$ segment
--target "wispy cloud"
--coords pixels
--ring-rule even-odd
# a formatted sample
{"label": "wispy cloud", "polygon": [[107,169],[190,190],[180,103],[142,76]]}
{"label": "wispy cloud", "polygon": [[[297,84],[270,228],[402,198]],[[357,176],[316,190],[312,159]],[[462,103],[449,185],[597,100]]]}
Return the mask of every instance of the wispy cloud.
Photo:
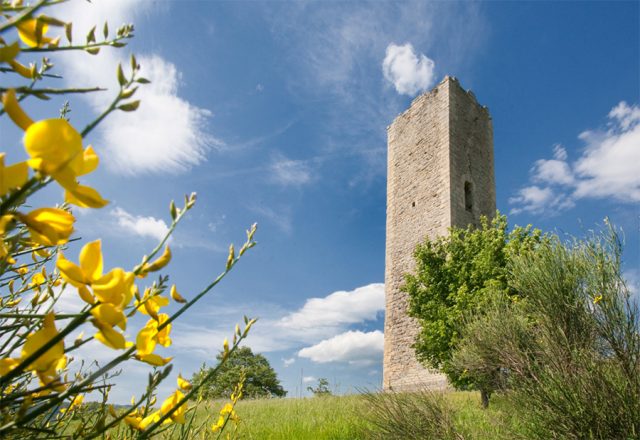
{"label": "wispy cloud", "polygon": [[287,158],[284,155],[280,154],[272,161],[270,168],[270,175],[271,181],[284,186],[300,186],[312,182],[312,174],[310,166],[306,161],[300,160],[294,160]]}
{"label": "wispy cloud", "polygon": [[133,235],[152,238],[158,241],[162,240],[168,232],[169,228],[165,221],[151,216],[140,216],[131,214],[120,207],[117,207],[111,211],[111,215],[115,218],[119,227],[126,233]]}
{"label": "wispy cloud", "polygon": [[[281,48],[283,63],[286,67],[284,78],[293,97],[299,101],[329,103],[331,110],[321,118],[323,137],[322,143],[323,152],[332,151],[359,150],[363,159],[350,184],[354,186],[370,182],[373,176],[384,176],[386,162],[367,155],[367,148],[378,147],[385,142],[385,127],[406,105],[406,99],[398,95],[387,85],[380,67],[390,42],[410,42],[423,53],[438,54],[438,67],[447,72],[458,72],[473,59],[486,33],[481,7],[470,3],[405,1],[401,2],[299,2],[277,5],[269,4],[265,11],[275,41]],[[417,69],[427,72],[430,63],[424,61]],[[400,76],[399,63],[395,63],[393,71]],[[418,87],[424,87],[424,82],[417,81]]]}
{"label": "wispy cloud", "polygon": [[392,83],[398,93],[413,96],[419,92],[426,90],[433,85],[435,77],[435,62],[423,54],[416,54],[413,45],[409,43],[402,45],[397,45],[392,43],[387,47],[385,57],[382,63],[382,68],[385,79]]}
{"label": "wispy cloud", "polygon": [[259,205],[249,207],[249,209],[259,216],[257,219],[258,224],[262,224],[264,219],[265,220],[275,225],[279,229],[286,234],[291,234],[293,230],[293,227],[290,207],[286,206],[279,206],[276,208],[272,208],[268,206]]}
{"label": "wispy cloud", "polygon": [[[99,127],[100,142],[95,143],[96,148],[109,169],[120,174],[132,174],[147,172],[180,173],[202,162],[208,149],[222,143],[205,131],[206,120],[211,114],[209,110],[192,105],[177,94],[181,74],[174,64],[155,54],[142,54],[137,58],[142,67],[141,75],[151,80],[151,84],[141,87],[134,97],[143,101],[137,111],[130,113],[115,111]],[[115,75],[117,63],[128,66],[128,60],[124,58],[125,52],[104,48],[98,56],[77,52],[61,55],[60,60],[70,74],[66,79],[75,86],[84,85],[108,87],[108,92],[86,95],[89,105],[98,113],[102,112],[118,89]],[[101,25],[106,18],[113,27],[148,12],[156,4],[129,0],[115,1],[71,2],[65,5],[62,15],[73,23],[75,39],[83,37],[93,25]]]}
{"label": "wispy cloud", "polygon": [[531,170],[531,181],[535,183],[519,190],[509,201],[513,206],[511,213],[530,212],[536,214],[545,213],[552,214],[573,207],[578,199],[613,199],[623,203],[636,203],[640,201],[640,174],[637,167],[640,162],[640,107],[621,102],[609,112],[607,128],[583,131],[578,137],[586,145],[580,157],[573,161],[569,161],[567,151],[561,146],[554,146],[554,158],[537,160]]}

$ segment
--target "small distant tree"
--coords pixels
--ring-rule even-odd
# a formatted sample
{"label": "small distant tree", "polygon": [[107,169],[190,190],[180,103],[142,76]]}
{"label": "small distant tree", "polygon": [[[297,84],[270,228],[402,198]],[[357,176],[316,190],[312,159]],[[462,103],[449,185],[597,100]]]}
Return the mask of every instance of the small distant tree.
{"label": "small distant tree", "polygon": [[332,395],[332,393],[329,388],[329,381],[325,378],[320,378],[316,387],[314,388],[310,386],[307,387],[307,390],[313,393],[315,396],[320,397]]}
{"label": "small distant tree", "polygon": [[418,319],[421,325],[421,330],[414,345],[418,359],[433,367],[441,369],[448,377],[451,383],[458,388],[474,388],[481,390],[483,405],[488,405],[488,399],[494,388],[493,370],[482,377],[473,377],[451,364],[453,353],[461,339],[465,325],[472,317],[482,313],[486,306],[497,298],[508,298],[518,294],[509,285],[507,279],[507,263],[514,257],[535,247],[541,240],[541,232],[530,227],[517,227],[509,232],[506,216],[498,214],[491,222],[484,216],[478,228],[470,226],[466,229],[451,228],[449,235],[426,241],[418,246],[414,254],[416,265],[415,274],[406,274],[403,289],[410,296],[409,314]]}
{"label": "small distant tree", "polygon": [[[223,398],[231,394],[243,375],[245,376],[243,392],[243,397],[255,398],[274,397],[284,397],[287,393],[281,385],[276,373],[263,355],[259,354],[254,354],[250,348],[245,346],[239,348],[228,356],[225,362],[219,367],[218,372],[212,380],[205,382],[200,390],[203,397],[207,399]],[[199,384],[203,382],[203,377],[212,376],[210,372],[216,368],[203,365],[199,371],[192,377],[192,383]],[[216,357],[219,363],[223,360],[224,353],[220,352]]]}

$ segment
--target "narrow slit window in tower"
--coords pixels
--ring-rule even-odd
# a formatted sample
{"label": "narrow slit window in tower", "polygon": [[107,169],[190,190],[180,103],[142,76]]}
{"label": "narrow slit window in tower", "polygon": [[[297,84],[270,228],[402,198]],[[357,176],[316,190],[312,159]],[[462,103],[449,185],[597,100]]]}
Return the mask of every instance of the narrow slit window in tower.
{"label": "narrow slit window in tower", "polygon": [[472,186],[471,182],[467,181],[465,181],[464,186],[464,193],[465,209],[470,212],[472,211],[473,207],[473,199]]}

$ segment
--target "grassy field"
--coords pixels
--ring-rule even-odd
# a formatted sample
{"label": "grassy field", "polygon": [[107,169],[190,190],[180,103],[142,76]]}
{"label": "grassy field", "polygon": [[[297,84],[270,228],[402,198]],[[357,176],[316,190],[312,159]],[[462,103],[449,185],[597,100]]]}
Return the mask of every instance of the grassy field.
{"label": "grassy field", "polygon": [[[237,407],[238,414],[242,420],[239,431],[241,439],[350,440],[371,438],[370,430],[374,427],[368,422],[372,416],[370,406],[366,399],[358,395],[299,399],[279,399],[240,401]],[[453,409],[453,419],[456,430],[466,439],[482,439],[513,438],[519,427],[507,403],[498,396],[493,399],[489,409],[483,410],[480,406],[479,394],[472,392],[450,392],[445,395],[445,399]],[[215,403],[201,407],[196,419],[200,421],[210,414],[213,421],[222,403]]]}

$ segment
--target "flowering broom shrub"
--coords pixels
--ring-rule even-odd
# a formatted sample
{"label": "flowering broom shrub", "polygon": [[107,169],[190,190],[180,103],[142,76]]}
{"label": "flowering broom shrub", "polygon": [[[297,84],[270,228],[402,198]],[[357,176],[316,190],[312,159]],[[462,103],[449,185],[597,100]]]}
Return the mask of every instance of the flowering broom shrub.
{"label": "flowering broom shrub", "polygon": [[[96,56],[103,47],[122,48],[133,35],[133,25],[123,25],[111,38],[106,22],[99,41],[93,28],[82,45],[72,41],[72,24],[50,15],[50,10],[61,0],[39,0],[31,5],[23,5],[21,1],[2,1],[0,8],[0,70],[3,74],[1,116],[10,118],[23,132],[24,161],[5,164],[5,153],[0,154],[0,437],[41,438],[147,437],[160,433],[187,438],[203,426],[194,426],[193,409],[187,403],[199,390],[179,375],[176,390],[157,405],[156,392],[158,385],[170,374],[172,357],[162,357],[157,348],[171,346],[172,323],[211,290],[233,267],[247,250],[254,246],[255,224],[247,232],[247,239],[237,254],[231,245],[226,265],[219,276],[192,298],[183,297],[165,275],[159,275],[171,261],[171,250],[166,243],[179,222],[196,202],[195,194],[187,195],[182,208],[170,203],[171,226],[165,237],[133,268],[109,267],[104,265],[100,240],[84,244],[78,256],[64,247],[73,239],[75,207],[100,209],[109,203],[98,190],[82,183],[83,178],[99,166],[99,149],[87,144],[86,140],[96,126],[113,111],[136,111],[140,102],[132,99],[138,87],[150,81],[139,75],[140,67],[133,55],[127,74],[119,64],[116,73],[120,89],[103,113],[81,130],[69,123],[66,103],[58,118],[34,120],[29,116],[29,104],[33,99],[48,100],[51,96],[93,92],[101,89],[59,88],[38,87],[43,79],[60,75],[51,73],[54,66],[47,58],[37,61],[32,58],[35,54],[68,50],[83,51]],[[148,384],[132,400],[130,406],[116,408],[109,403],[109,392],[124,364],[138,361],[150,365]],[[74,352],[94,339],[111,355],[109,362],[85,364],[74,360]],[[59,186],[64,190],[64,200],[57,206],[34,207],[29,204],[35,193]],[[242,389],[241,383],[232,397],[232,406],[225,406],[208,431],[219,434],[229,420],[238,421],[233,407]],[[255,320],[245,318],[244,328],[237,326],[231,344],[224,340],[222,363],[247,335]],[[72,313],[58,313],[58,301],[68,295],[78,295],[84,305]],[[144,315],[145,325],[133,329],[135,315]],[[87,392],[99,398],[99,402],[83,402]],[[173,314],[164,310],[173,302]],[[208,373],[214,376],[219,369],[215,368]]]}

